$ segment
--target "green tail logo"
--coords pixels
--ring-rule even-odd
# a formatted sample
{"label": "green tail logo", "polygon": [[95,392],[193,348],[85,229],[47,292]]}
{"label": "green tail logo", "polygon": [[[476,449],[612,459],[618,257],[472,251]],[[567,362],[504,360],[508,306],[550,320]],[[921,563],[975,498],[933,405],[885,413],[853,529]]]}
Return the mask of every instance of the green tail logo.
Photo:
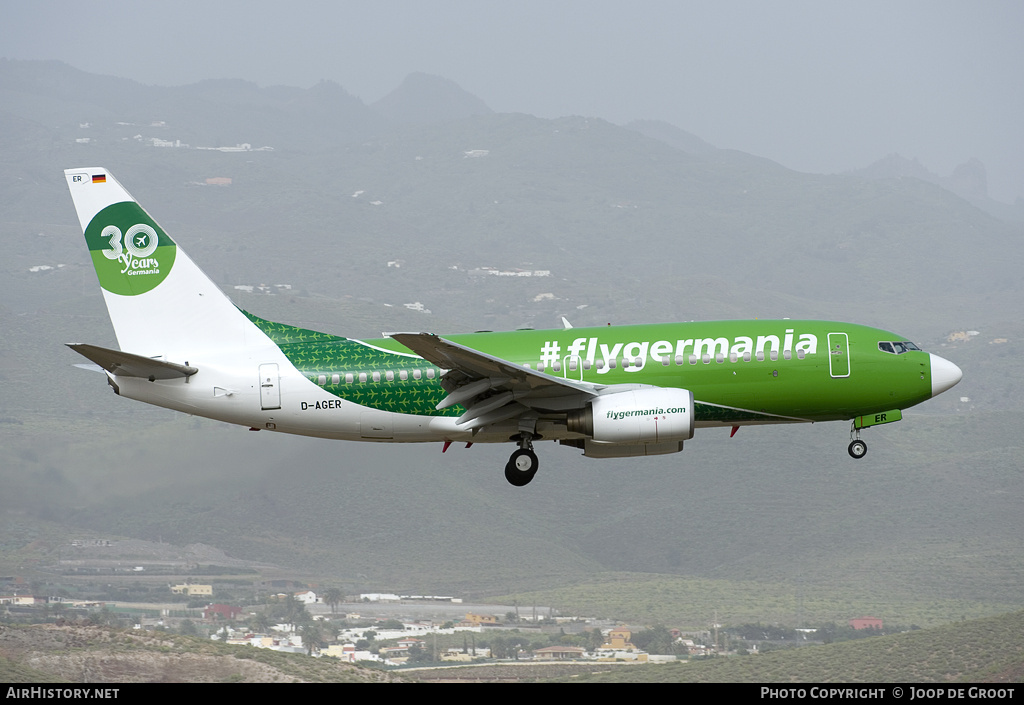
{"label": "green tail logo", "polygon": [[164,280],[172,268],[177,249],[175,243],[136,202],[122,202],[105,207],[93,218],[85,232],[86,241],[102,288],[112,293],[128,296],[141,294],[152,290]]}

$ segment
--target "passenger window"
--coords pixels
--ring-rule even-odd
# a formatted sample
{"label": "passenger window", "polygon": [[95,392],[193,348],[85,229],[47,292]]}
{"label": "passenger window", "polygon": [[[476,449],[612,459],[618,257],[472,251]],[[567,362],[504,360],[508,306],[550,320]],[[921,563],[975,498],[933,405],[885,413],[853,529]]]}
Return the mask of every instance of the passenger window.
{"label": "passenger window", "polygon": [[401,370],[399,373],[399,377],[401,381],[406,381],[408,378],[408,372],[405,370]]}
{"label": "passenger window", "polygon": [[756,353],[757,362],[758,361],[764,361],[765,358],[763,350]]}
{"label": "passenger window", "polygon": [[354,377],[353,373],[346,373],[345,378],[345,380],[346,384],[350,384],[354,382]]}
{"label": "passenger window", "polygon": [[751,361],[751,356],[750,352],[745,352],[743,355],[743,359],[746,363],[747,362]]}
{"label": "passenger window", "polygon": [[385,375],[387,381],[393,381],[394,379],[394,372],[390,370],[388,370]]}
{"label": "passenger window", "polygon": [[340,383],[340,375],[336,373],[332,374],[331,381],[331,385],[336,385]]}
{"label": "passenger window", "polygon": [[413,379],[416,380],[420,380],[422,376],[421,370],[419,369],[414,369],[413,372]]}
{"label": "passenger window", "polygon": [[318,385],[322,386],[326,385],[327,381],[327,379],[326,375],[322,374],[318,376],[317,383]]}
{"label": "passenger window", "polygon": [[367,381],[367,373],[363,372],[359,374],[359,379],[360,383],[366,383]]}
{"label": "passenger window", "polygon": [[381,378],[380,372],[375,370],[372,374],[372,378],[373,382],[379,382]]}
{"label": "passenger window", "polygon": [[427,379],[434,379],[435,376],[435,372],[433,368],[429,368],[426,373]]}

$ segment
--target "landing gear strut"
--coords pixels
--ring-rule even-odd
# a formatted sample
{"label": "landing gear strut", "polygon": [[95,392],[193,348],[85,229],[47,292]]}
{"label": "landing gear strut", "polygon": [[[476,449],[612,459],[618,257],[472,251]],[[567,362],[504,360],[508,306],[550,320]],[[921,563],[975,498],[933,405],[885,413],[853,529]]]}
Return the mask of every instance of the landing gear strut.
{"label": "landing gear strut", "polygon": [[532,434],[522,432],[517,439],[520,447],[514,451],[505,467],[505,479],[514,486],[521,487],[526,485],[535,477],[539,464],[538,458],[533,449]]}
{"label": "landing gear strut", "polygon": [[855,424],[851,424],[851,438],[852,440],[848,448],[848,452],[851,457],[855,459],[863,458],[867,451],[867,444],[860,439],[860,429],[855,427]]}

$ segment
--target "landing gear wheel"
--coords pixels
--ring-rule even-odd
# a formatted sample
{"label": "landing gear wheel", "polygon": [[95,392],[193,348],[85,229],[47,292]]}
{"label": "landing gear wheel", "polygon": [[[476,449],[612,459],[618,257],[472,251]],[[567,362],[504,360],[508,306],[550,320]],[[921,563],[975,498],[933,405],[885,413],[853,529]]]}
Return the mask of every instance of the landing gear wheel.
{"label": "landing gear wheel", "polygon": [[505,468],[505,476],[507,481],[514,486],[519,487],[527,485],[534,477],[537,471],[539,464],[537,456],[531,449],[519,449],[512,454]]}
{"label": "landing gear wheel", "polygon": [[855,459],[860,459],[867,453],[867,446],[865,442],[859,439],[856,439],[849,444],[848,451],[850,456]]}

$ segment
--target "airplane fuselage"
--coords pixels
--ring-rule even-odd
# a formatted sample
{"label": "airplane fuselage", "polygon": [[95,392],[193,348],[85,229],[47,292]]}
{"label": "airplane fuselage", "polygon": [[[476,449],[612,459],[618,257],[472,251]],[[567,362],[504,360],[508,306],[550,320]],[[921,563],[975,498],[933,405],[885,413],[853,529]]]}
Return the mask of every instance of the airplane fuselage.
{"label": "airplane fuselage", "polygon": [[[843,323],[788,320],[746,320],[451,335],[448,339],[546,374],[601,385],[641,385],[692,390],[697,427],[842,420],[886,410],[909,408],[933,396],[932,356],[916,349],[897,354],[880,350],[879,342],[900,341],[900,337],[884,330]],[[268,322],[249,315],[274,344],[240,350],[219,350],[188,361],[201,371],[186,380],[119,380],[120,394],[145,402],[256,428],[335,439],[418,442],[507,440],[515,431],[515,423],[470,433],[454,423],[465,410],[461,405],[435,409],[447,393],[439,383],[446,370],[435,367],[391,338],[360,341]],[[566,427],[561,410],[554,408],[540,418],[539,434],[546,439],[581,438]]]}

